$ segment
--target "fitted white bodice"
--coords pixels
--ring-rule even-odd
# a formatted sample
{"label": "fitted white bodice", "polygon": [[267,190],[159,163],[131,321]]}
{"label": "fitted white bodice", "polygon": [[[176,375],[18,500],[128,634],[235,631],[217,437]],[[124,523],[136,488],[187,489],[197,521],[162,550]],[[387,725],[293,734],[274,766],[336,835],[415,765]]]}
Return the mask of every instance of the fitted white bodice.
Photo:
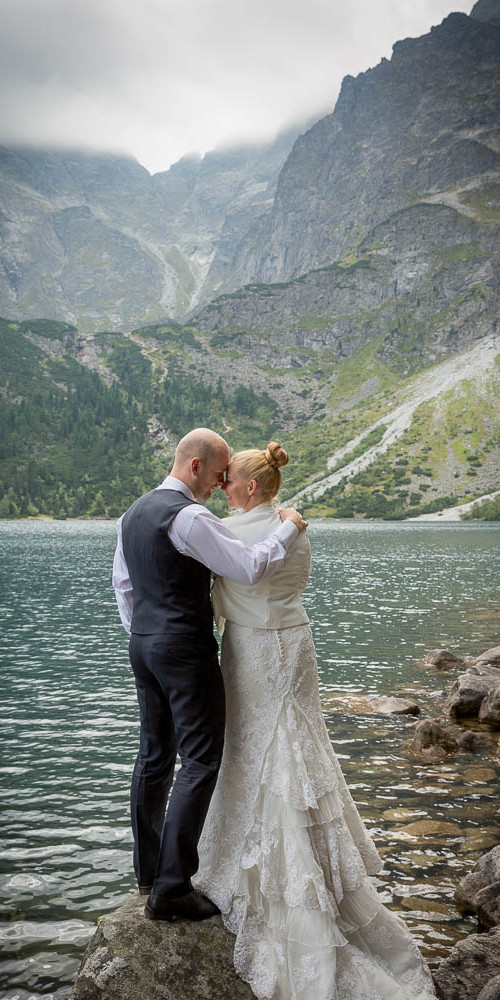
{"label": "fitted white bodice", "polygon": [[[306,585],[310,571],[311,561],[310,547],[306,533],[301,531],[284,564],[269,578],[252,586],[241,584],[222,577],[217,578],[212,591],[214,613],[218,628],[222,631],[222,620],[226,619],[239,625],[272,629],[291,627],[309,622],[301,601],[300,596]],[[280,519],[272,504],[261,504],[247,512],[239,512],[224,520],[226,525],[239,539],[250,545],[262,541],[280,525]]]}

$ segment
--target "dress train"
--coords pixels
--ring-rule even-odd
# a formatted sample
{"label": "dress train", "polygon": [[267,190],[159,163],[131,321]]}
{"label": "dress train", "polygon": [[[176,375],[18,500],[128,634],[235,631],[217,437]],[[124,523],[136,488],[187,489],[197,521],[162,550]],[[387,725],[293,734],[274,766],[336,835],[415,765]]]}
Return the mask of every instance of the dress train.
{"label": "dress train", "polygon": [[227,710],[226,742],[220,774],[199,845],[200,867],[194,883],[220,906],[225,925],[236,935],[234,958],[236,971],[260,1000],[430,1000],[435,997],[430,973],[404,922],[383,905],[369,877],[381,869],[382,862],[354,804],[328,736],[320,706],[315,652],[309,624],[276,630],[248,628],[227,621],[223,641],[222,666],[226,688]]}

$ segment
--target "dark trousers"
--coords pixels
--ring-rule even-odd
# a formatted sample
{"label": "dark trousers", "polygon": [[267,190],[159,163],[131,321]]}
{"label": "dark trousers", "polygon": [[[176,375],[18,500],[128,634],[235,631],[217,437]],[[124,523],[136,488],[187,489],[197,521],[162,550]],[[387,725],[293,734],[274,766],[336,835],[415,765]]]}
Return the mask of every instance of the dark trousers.
{"label": "dark trousers", "polygon": [[[215,646],[201,646],[187,636],[169,634],[141,635],[132,634],[130,642],[130,658],[135,677],[141,722],[140,747],[133,774],[131,792],[131,815],[134,840],[134,868],[139,886],[154,885],[154,893],[176,898],[191,890],[191,877],[198,869],[197,846],[215,785],[222,756],[225,720],[224,688]],[[177,752],[180,756],[181,766],[172,787]]]}

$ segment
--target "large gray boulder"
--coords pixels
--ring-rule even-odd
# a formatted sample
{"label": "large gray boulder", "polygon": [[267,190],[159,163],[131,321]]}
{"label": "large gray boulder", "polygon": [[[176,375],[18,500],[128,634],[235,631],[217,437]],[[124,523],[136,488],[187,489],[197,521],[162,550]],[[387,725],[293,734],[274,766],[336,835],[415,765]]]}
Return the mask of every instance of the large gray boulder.
{"label": "large gray boulder", "polygon": [[[485,997],[490,997],[488,990],[492,990],[492,983],[500,974],[500,928],[496,927],[487,933],[472,935],[456,944],[449,956],[441,962],[434,975],[434,980],[440,1000],[478,1000],[484,990]],[[493,997],[497,996],[493,991]]]}
{"label": "large gray boulder", "polygon": [[500,728],[500,682],[497,688],[491,689],[482,702],[479,711],[479,720],[494,728]]}
{"label": "large gray boulder", "polygon": [[500,1000],[500,975],[494,977],[480,993],[477,998],[477,1000]]}
{"label": "large gray boulder", "polygon": [[483,653],[473,661],[473,666],[488,664],[493,667],[500,668],[500,645],[489,649]]}
{"label": "large gray boulder", "polygon": [[462,912],[478,912],[478,895],[485,889],[493,885],[498,886],[500,879],[500,845],[487,852],[480,858],[472,871],[461,880],[455,893],[455,903]]}
{"label": "large gray boulder", "polygon": [[458,677],[451,688],[444,706],[445,710],[453,717],[473,717],[478,716],[483,700],[492,692],[500,687],[500,670],[489,661],[484,659],[478,659],[466,672]]}
{"label": "large gray boulder", "polygon": [[237,977],[233,964],[234,937],[224,928],[221,918],[217,917],[198,923],[184,921],[166,922],[153,922],[145,919],[143,913],[145,898],[136,894],[120,909],[99,919],[97,931],[87,947],[70,1000],[178,1000],[252,1000],[253,994],[249,986]]}
{"label": "large gray boulder", "polygon": [[483,926],[488,929],[500,925],[500,880],[498,880],[478,891],[476,898],[476,910],[479,922]]}

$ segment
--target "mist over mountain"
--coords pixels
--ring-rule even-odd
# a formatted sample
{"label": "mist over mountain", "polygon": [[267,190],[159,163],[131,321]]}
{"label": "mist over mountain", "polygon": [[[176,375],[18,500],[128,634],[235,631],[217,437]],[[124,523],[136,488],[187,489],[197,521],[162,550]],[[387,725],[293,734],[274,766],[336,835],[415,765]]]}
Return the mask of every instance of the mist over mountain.
{"label": "mist over mountain", "polygon": [[145,322],[185,315],[217,282],[217,274],[224,271],[228,244],[238,244],[247,228],[273,197],[279,172],[297,136],[297,129],[281,133],[273,143],[207,153],[203,158],[186,156],[167,171],[152,176],[136,161],[120,156],[38,150],[0,148],[0,313],[10,318],[41,316],[78,324],[82,330],[127,328]]}

